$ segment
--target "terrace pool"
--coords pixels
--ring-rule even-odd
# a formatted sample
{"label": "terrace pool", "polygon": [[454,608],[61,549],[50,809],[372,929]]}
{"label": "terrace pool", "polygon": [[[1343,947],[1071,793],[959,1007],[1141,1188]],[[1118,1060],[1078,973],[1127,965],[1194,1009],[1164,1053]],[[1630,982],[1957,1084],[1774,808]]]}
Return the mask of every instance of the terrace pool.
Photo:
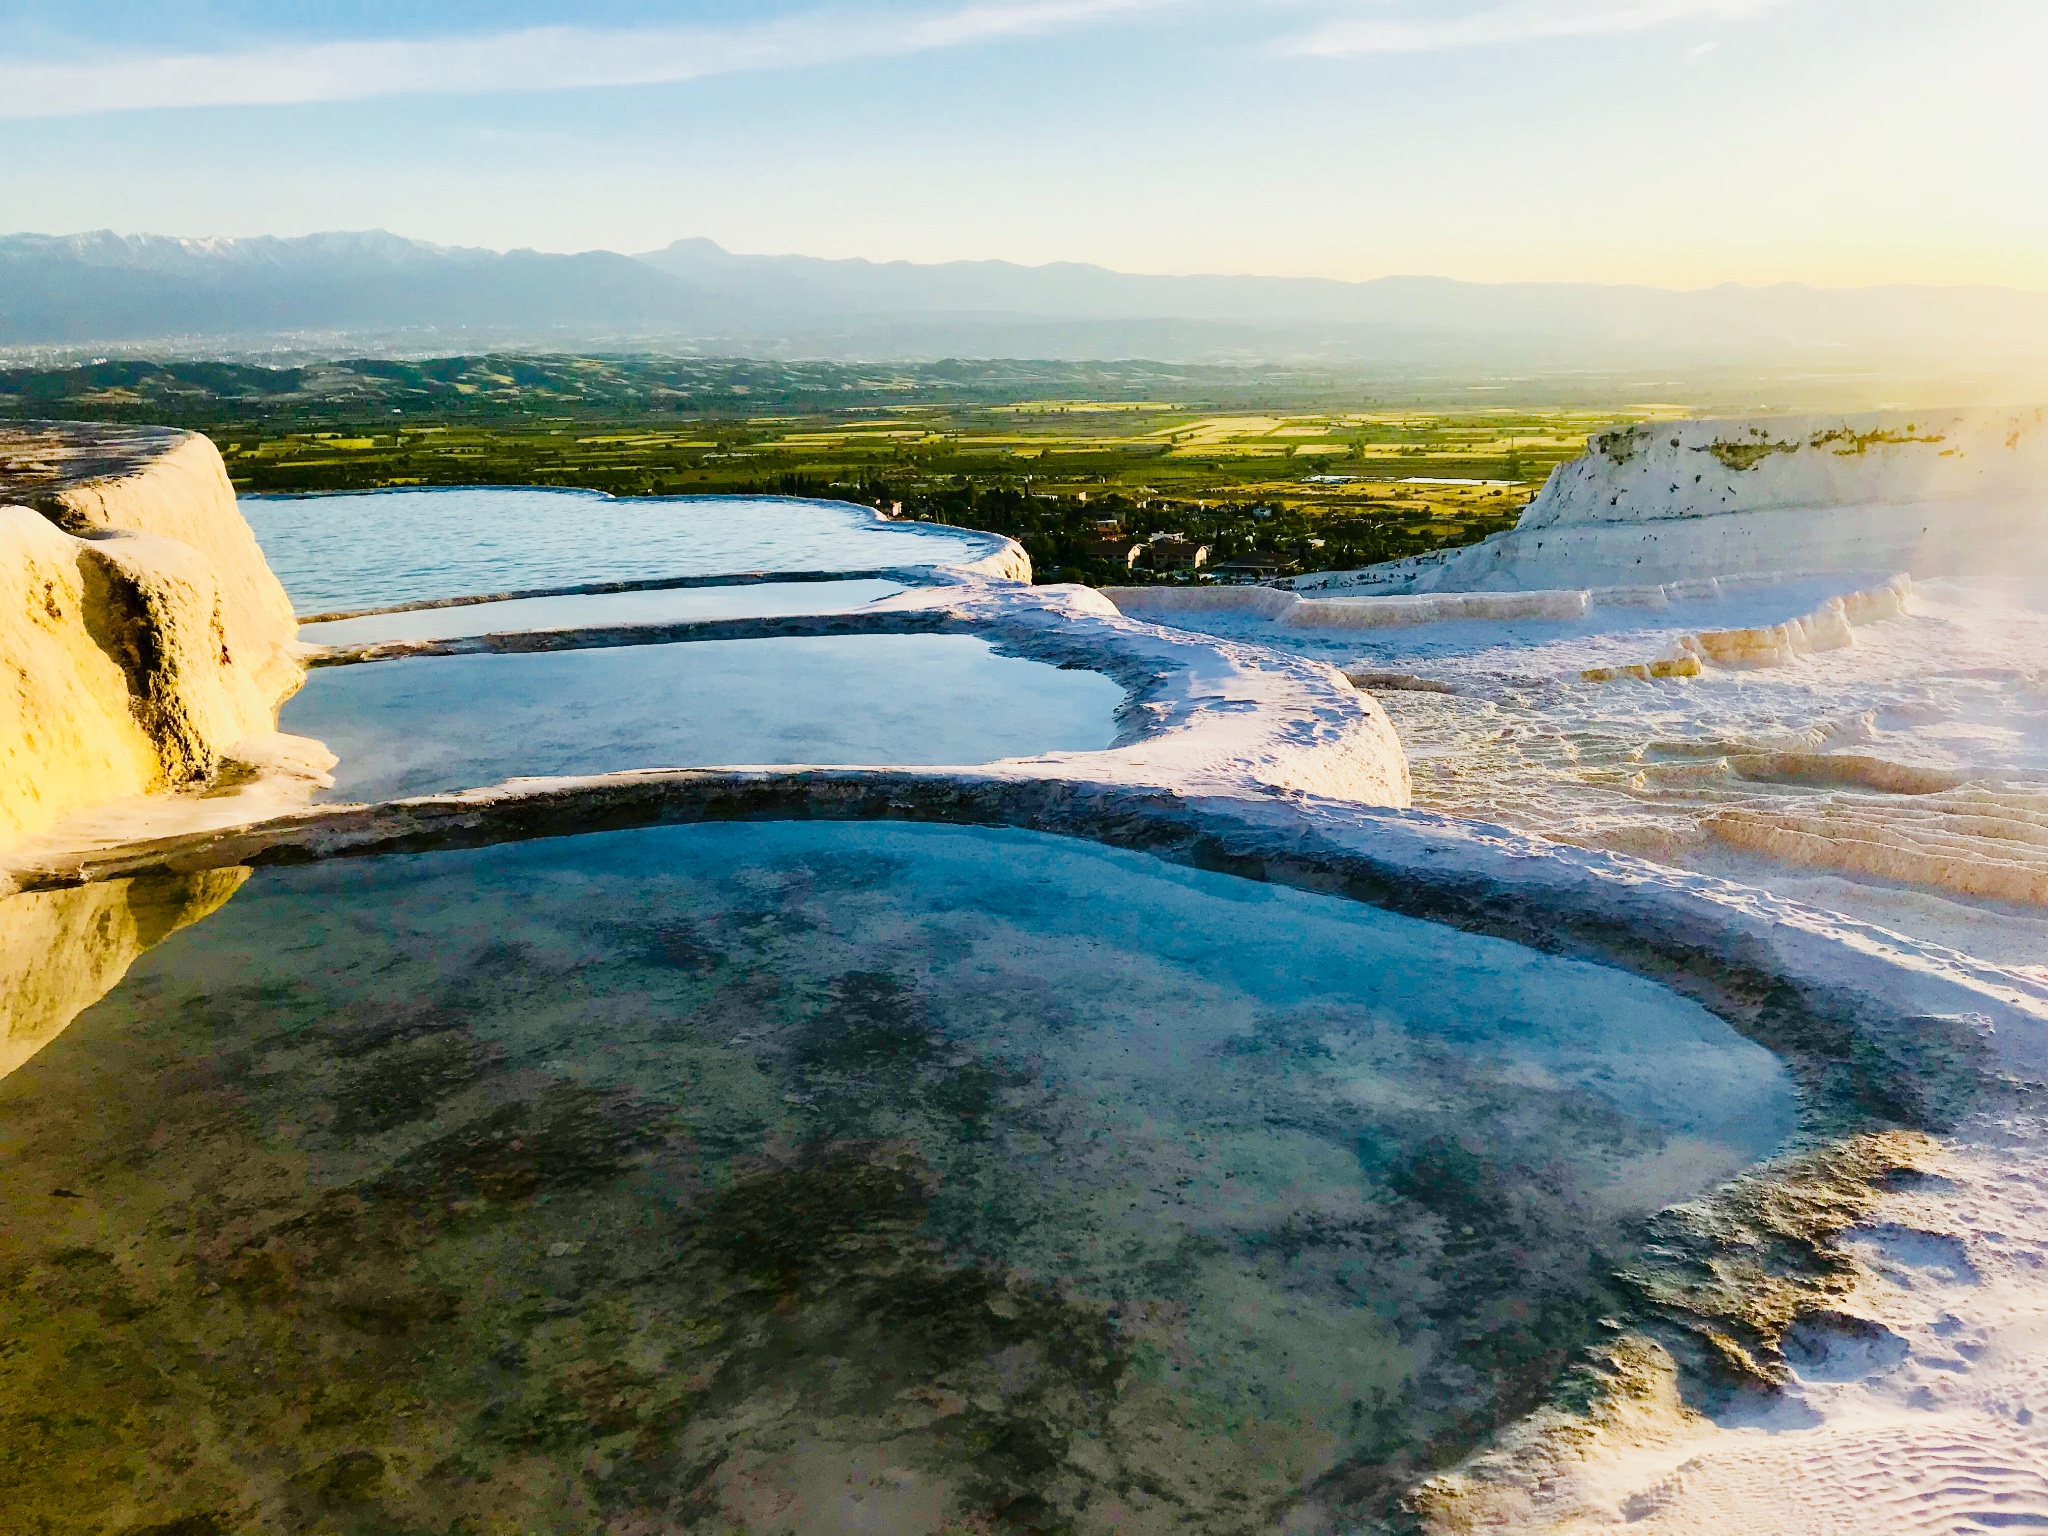
{"label": "terrace pool", "polygon": [[778,497],[614,498],[587,491],[481,487],[286,497],[245,496],[239,503],[268,560],[301,614],[337,612],[409,602],[613,581],[765,571],[854,571],[964,563],[982,559],[1004,547],[993,535],[926,524],[883,522],[865,507]]}
{"label": "terrace pool", "polygon": [[1123,690],[1103,675],[999,655],[985,639],[950,635],[875,635],[699,642],[533,653],[429,657],[316,669],[282,712],[281,730],[322,740],[340,759],[330,800],[379,800],[481,786],[510,777],[597,773],[631,768],[806,763],[849,765],[975,764],[1059,750],[1099,750],[1113,742]]}
{"label": "terrace pool", "polygon": [[675,828],[258,872],[240,889],[155,893],[155,935],[227,901],[141,958],[113,992],[0,1084],[1,1441],[11,1515],[28,1529],[651,1530],[1221,1532],[1273,1529],[1302,1501],[1372,1500],[1524,1408],[1623,1301],[1608,1278],[1631,1254],[1639,1217],[1773,1151],[1794,1126],[1793,1088],[1778,1062],[1696,1006],[1645,981],[1414,920],[1057,838],[972,829],[802,823]]}

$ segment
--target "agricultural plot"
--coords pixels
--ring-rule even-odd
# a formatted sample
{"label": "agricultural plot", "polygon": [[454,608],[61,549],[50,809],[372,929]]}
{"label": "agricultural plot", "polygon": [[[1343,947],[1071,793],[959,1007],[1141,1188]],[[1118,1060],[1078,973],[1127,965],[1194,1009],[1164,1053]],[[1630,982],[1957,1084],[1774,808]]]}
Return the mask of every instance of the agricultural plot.
{"label": "agricultural plot", "polygon": [[1612,425],[1615,416],[1312,416],[1271,412],[1192,412],[1164,403],[1068,403],[1011,408],[912,406],[804,416],[703,417],[668,428],[576,422],[408,422],[380,430],[278,430],[257,424],[216,434],[234,482],[247,492],[324,492],[404,485],[581,485],[619,496],[778,494],[852,500],[909,516],[1006,532],[1027,548],[1041,579],[1120,584],[1161,580],[1255,580],[1306,569],[1338,569],[1469,542],[1511,525],[1553,466],[1578,454],[1589,431]]}
{"label": "agricultural plot", "polygon": [[[262,424],[217,435],[238,488],[269,493],[488,483],[588,487],[620,495],[796,494],[857,501],[931,520],[990,528],[1021,540],[1043,579],[1106,582],[1259,578],[1301,570],[1334,569],[1470,542],[1512,524],[1554,465],[1578,455],[1587,436],[1624,418],[1597,413],[1365,414],[1198,412],[1159,402],[1035,402],[1021,406],[909,405],[823,414],[696,418],[670,428],[546,418],[529,423],[409,422],[379,430],[280,431]],[[1153,535],[1178,536],[1172,548],[1155,548]]]}
{"label": "agricultural plot", "polygon": [[148,416],[209,431],[240,490],[276,494],[478,484],[585,487],[623,496],[788,494],[850,500],[933,521],[990,528],[1021,540],[1042,579],[1100,582],[1235,579],[1348,567],[1470,542],[1511,525],[1554,466],[1578,455],[1590,434],[1683,408],[1382,410],[1363,384],[1296,372],[1135,364],[965,363],[895,367],[700,359],[487,356],[411,362],[327,362],[298,367],[110,362],[61,370],[0,370],[0,414]]}

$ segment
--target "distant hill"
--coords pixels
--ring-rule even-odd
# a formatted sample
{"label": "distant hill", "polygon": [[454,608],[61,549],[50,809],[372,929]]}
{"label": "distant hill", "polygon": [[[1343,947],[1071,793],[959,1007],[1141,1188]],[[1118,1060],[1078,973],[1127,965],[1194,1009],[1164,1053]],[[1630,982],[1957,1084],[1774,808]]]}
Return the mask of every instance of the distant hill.
{"label": "distant hill", "polygon": [[1478,284],[1406,275],[1361,282],[1245,276],[1143,276],[1065,262],[1031,268],[995,260],[931,265],[730,254],[709,240],[691,238],[638,258],[689,283],[707,297],[813,318],[969,315],[1105,321],[1193,321],[1251,327],[1340,326],[1468,336],[1595,338],[1611,342],[1712,349],[1749,344],[1861,348],[1967,344],[2014,351],[2048,342],[2048,294],[1993,288],[1886,287],[1826,290],[1792,283],[1754,289],[1731,284],[1694,292],[1594,284]]}
{"label": "distant hill", "polygon": [[1577,284],[1474,284],[1420,276],[1352,282],[1237,276],[1152,277],[1069,263],[1032,267],[994,261],[928,265],[736,254],[699,238],[633,257],[603,251],[564,255],[440,247],[380,232],[247,239],[195,240],[99,234],[0,236],[0,346],[255,342],[311,336],[414,352],[480,347],[673,345],[754,355],[924,360],[953,356],[1249,362],[1300,359],[1512,369],[1680,364],[2035,366],[2048,354],[2048,294],[1996,288],[1727,286],[1695,291]]}
{"label": "distant hill", "polygon": [[0,237],[0,345],[142,341],[182,337],[257,338],[311,332],[372,336],[404,331],[569,333],[576,338],[614,330],[688,331],[705,323],[692,292],[678,280],[629,257],[603,252],[563,255],[438,247],[380,232],[317,235],[296,239],[191,240],[96,233],[58,237],[27,235]]}

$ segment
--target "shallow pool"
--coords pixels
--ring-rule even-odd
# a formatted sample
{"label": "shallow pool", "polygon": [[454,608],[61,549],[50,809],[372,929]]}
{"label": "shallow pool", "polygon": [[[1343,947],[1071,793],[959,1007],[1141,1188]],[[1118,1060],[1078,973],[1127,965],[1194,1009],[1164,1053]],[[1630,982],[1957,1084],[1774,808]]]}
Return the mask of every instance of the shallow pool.
{"label": "shallow pool", "polygon": [[316,669],[281,713],[281,730],[323,741],[341,758],[328,799],[377,800],[487,785],[509,777],[593,773],[632,768],[772,764],[974,764],[1059,750],[1100,750],[1113,741],[1122,690],[1105,676],[998,655],[987,641],[969,636],[911,635],[698,642],[538,653],[432,657]]}
{"label": "shallow pool", "polygon": [[902,592],[903,585],[881,579],[695,587],[635,592],[532,598],[371,615],[300,626],[298,639],[314,644],[341,646],[400,640],[433,640],[527,631],[669,624],[699,620],[844,612]]}
{"label": "shallow pool", "polygon": [[883,522],[865,507],[788,498],[711,497],[615,499],[590,491],[482,487],[287,497],[245,497],[240,504],[271,564],[300,613],[336,612],[416,601],[613,581],[758,571],[851,571],[970,562],[997,552],[1003,542],[990,535],[932,525]]}
{"label": "shallow pool", "polygon": [[[1626,1302],[1607,1277],[1631,1255],[1636,1217],[1772,1150],[1793,1126],[1793,1090],[1778,1064],[1694,1005],[1641,980],[1364,908],[1033,834],[896,826],[771,824],[670,829],[257,873],[223,908],[147,953],[114,992],[0,1084],[0,1271],[8,1275],[0,1390],[12,1512],[47,1530],[244,1519],[334,1529],[1236,1531],[1271,1528],[1304,1496],[1358,1506],[1516,1410]],[[230,896],[233,884],[153,900],[186,916]]]}

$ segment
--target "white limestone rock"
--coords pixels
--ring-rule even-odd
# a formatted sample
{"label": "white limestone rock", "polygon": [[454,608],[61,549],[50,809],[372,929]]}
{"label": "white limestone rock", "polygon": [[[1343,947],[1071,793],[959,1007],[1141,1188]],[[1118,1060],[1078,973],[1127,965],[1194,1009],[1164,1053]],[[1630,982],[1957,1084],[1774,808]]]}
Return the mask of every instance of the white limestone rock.
{"label": "white limestone rock", "polygon": [[1782,863],[1839,871],[1881,881],[1928,887],[2020,905],[2048,906],[2048,793],[2038,785],[1990,783],[1967,784],[1939,793],[1879,800],[1869,795],[1839,794],[1800,808],[1733,806],[1703,818],[1703,828],[1728,846]]}
{"label": "white limestone rock", "polygon": [[1892,413],[1824,417],[1640,424],[1596,439],[1582,458],[1558,468],[1514,529],[1467,548],[1358,570],[1298,578],[1301,591],[1411,593],[1629,587],[1763,573],[1842,574],[1903,570],[1917,577],[2048,570],[2048,410]]}
{"label": "white limestone rock", "polygon": [[84,807],[207,780],[242,740],[271,735],[278,707],[301,682],[290,604],[241,516],[218,453],[206,439],[187,434],[45,427],[0,435],[0,495],[30,504],[0,507],[0,840],[19,840]]}

